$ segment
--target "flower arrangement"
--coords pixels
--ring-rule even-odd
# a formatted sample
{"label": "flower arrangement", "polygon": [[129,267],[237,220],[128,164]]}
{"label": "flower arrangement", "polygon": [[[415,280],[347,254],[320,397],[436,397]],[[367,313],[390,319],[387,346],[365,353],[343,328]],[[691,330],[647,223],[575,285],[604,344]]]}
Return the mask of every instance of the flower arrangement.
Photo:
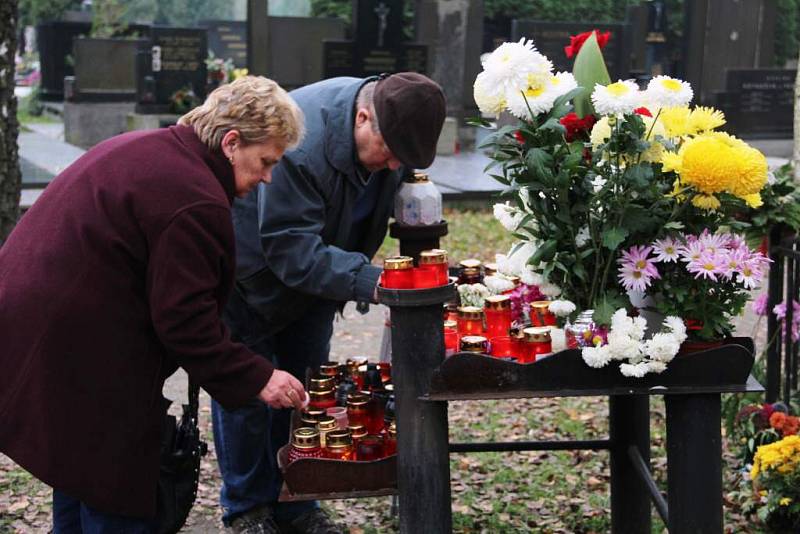
{"label": "flower arrangement", "polygon": [[789,414],[789,408],[783,403],[749,404],[741,408],[735,416],[733,423],[732,432],[733,439],[741,445],[740,457],[742,464],[750,464],[758,447],[775,442],[790,435],[796,435],[800,429],[800,418]]}
{"label": "flower arrangement", "polygon": [[226,83],[228,83],[248,74],[248,69],[244,68],[236,68],[231,58],[222,59],[215,56],[213,52],[209,52],[209,54],[205,61],[207,72],[207,84],[214,87]]}
{"label": "flower arrangement", "polygon": [[[483,142],[492,160],[486,171],[505,186],[504,203],[495,206],[496,217],[519,241],[504,258],[498,258],[498,270],[538,286],[544,295],[574,303],[573,314],[591,309],[596,326],[610,327],[608,345],[597,335],[598,346],[584,348],[586,364],[597,366],[624,360],[623,373],[634,376],[663,371],[686,336],[703,339],[731,334],[731,318],[741,311],[747,299],[746,290],[758,283],[765,267],[764,259],[748,249],[733,232],[746,226],[735,216],[762,204],[760,193],[767,180],[767,161],[760,152],[718,129],[725,124],[724,114],[712,108],[688,106],[694,94],[688,83],[668,76],[655,76],[643,91],[631,80],[610,81],[595,31],[569,45],[576,52],[573,72],[553,72],[552,63],[527,40],[503,44],[487,57],[474,85],[474,98],[483,114],[507,112],[519,119],[518,124],[501,127]],[[640,320],[627,318],[633,309],[630,292],[646,292],[654,303],[651,307],[669,316],[655,344],[646,339]],[[704,257],[684,262],[677,250],[695,250],[702,238]],[[491,122],[481,118],[473,123],[491,128]],[[715,304],[698,309],[709,298]]]}
{"label": "flower arrangement", "polygon": [[199,100],[191,86],[186,86],[175,91],[170,97],[170,109],[172,113],[181,115],[189,111],[201,103]]}
{"label": "flower arrangement", "polygon": [[800,436],[790,435],[778,441],[758,447],[754,457],[750,475],[759,502],[758,515],[769,527],[777,530],[797,532],[800,527]]}

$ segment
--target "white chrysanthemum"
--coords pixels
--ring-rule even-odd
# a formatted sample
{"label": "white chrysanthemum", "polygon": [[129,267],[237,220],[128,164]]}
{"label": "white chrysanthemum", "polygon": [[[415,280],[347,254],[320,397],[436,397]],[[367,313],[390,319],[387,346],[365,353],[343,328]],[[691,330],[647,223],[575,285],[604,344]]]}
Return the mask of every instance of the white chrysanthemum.
{"label": "white chrysanthemum", "polygon": [[505,229],[512,232],[516,230],[519,224],[524,217],[524,213],[522,211],[511,206],[507,203],[498,203],[493,206],[494,216],[502,225]]}
{"label": "white chrysanthemum", "polygon": [[483,284],[478,283],[476,284],[464,284],[458,285],[458,292],[462,306],[473,306],[481,308],[484,306],[484,301],[485,297],[490,296],[489,291]]}
{"label": "white chrysanthemum", "polygon": [[624,308],[620,308],[612,315],[611,322],[611,330],[617,334],[629,336],[633,326],[632,318],[628,317],[627,312]]}
{"label": "white chrysanthemum", "polygon": [[681,318],[673,316],[669,316],[665,318],[663,323],[672,333],[675,338],[679,344],[685,341],[687,336],[685,324]]}
{"label": "white chrysanthemum", "polygon": [[548,307],[549,311],[555,315],[559,317],[564,317],[568,316],[573,313],[576,309],[576,305],[572,302],[567,300],[555,300],[550,303]]}
{"label": "white chrysanthemum", "polygon": [[601,368],[607,365],[611,360],[607,345],[595,347],[584,347],[581,352],[584,362],[589,366],[595,368]]}
{"label": "white chrysanthemum", "polygon": [[577,82],[572,73],[564,71],[565,72],[559,72],[552,76],[548,80],[548,87],[551,93],[555,94],[554,100],[578,87]]}
{"label": "white chrysanthemum", "polygon": [[642,362],[635,364],[620,364],[620,370],[623,375],[629,377],[635,377],[640,378],[646,375],[649,370],[649,364],[646,362]]}
{"label": "white chrysanthemum", "polygon": [[671,361],[678,352],[680,345],[676,338],[673,334],[661,332],[656,334],[646,342],[644,350],[650,359],[660,362],[667,363]]}
{"label": "white chrysanthemum", "polygon": [[612,359],[623,361],[623,360],[634,361],[641,359],[641,345],[637,340],[633,339],[627,335],[617,332],[612,329],[607,337],[609,350]]}
{"label": "white chrysanthemum", "polygon": [[588,226],[584,226],[580,228],[575,237],[575,242],[577,247],[582,247],[590,241],[591,237],[590,232]]}
{"label": "white chrysanthemum", "polygon": [[647,361],[648,371],[654,373],[659,374],[667,369],[666,363],[658,361],[651,361]]}
{"label": "white chrysanthemum", "polygon": [[514,283],[499,273],[495,275],[486,276],[483,281],[484,284],[492,295],[498,295],[515,288]]}
{"label": "white chrysanthemum", "polygon": [[594,149],[596,149],[602,144],[606,143],[611,136],[611,128],[608,117],[603,117],[594,124],[590,133],[590,141]]}
{"label": "white chrysanthemum", "polygon": [[553,299],[557,297],[561,294],[562,290],[559,286],[546,281],[538,284],[540,292],[549,298]]}
{"label": "white chrysanthemum", "polygon": [[492,87],[487,86],[485,82],[485,72],[481,72],[476,78],[473,88],[473,93],[474,99],[480,111],[485,114],[498,115],[505,110],[506,106],[505,92]]}
{"label": "white chrysanthemum", "polygon": [[642,316],[638,316],[632,319],[632,326],[629,335],[634,339],[640,341],[644,338],[647,326],[646,320]]}
{"label": "white chrysanthemum", "polygon": [[529,76],[539,76],[552,71],[552,63],[535,49],[533,41],[522,38],[519,42],[504,43],[490,54],[484,63],[483,80],[482,84],[484,88],[489,88],[507,95],[511,92],[519,92],[526,89],[529,84]]}
{"label": "white chrysanthemum", "polygon": [[660,75],[655,77],[650,81],[646,90],[646,100],[656,107],[670,107],[685,106],[689,104],[693,97],[693,91],[689,83],[672,77]]}
{"label": "white chrysanthemum", "polygon": [[597,83],[591,97],[596,112],[601,115],[607,115],[630,114],[637,108],[641,101],[641,97],[640,92],[636,83],[630,80],[620,80],[611,84],[604,86]]}
{"label": "white chrysanthemum", "polygon": [[524,284],[532,286],[540,286],[541,291],[541,286],[545,284],[545,280],[542,275],[533,271],[529,268],[525,268],[517,275],[520,277],[520,281]]}

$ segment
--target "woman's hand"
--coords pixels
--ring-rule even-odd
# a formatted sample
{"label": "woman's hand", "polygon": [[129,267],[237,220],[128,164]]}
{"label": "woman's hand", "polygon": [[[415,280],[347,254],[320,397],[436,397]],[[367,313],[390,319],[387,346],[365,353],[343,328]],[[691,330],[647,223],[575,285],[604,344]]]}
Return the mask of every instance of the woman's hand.
{"label": "woman's hand", "polygon": [[301,411],[307,404],[307,395],[301,383],[293,376],[287,372],[275,369],[267,384],[258,395],[261,400],[273,408],[295,408]]}

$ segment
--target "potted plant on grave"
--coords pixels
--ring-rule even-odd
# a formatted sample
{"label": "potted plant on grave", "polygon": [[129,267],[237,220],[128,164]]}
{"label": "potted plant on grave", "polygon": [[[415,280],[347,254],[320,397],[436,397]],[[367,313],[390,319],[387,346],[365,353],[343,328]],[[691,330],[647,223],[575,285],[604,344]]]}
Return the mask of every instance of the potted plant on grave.
{"label": "potted plant on grave", "polygon": [[[759,283],[765,269],[766,258],[746,247],[739,233],[746,225],[735,214],[761,206],[760,192],[767,180],[767,163],[762,153],[718,129],[726,123],[722,113],[709,107],[688,107],[694,93],[687,82],[657,75],[643,91],[632,81],[610,81],[594,31],[570,44],[577,53],[573,73],[553,71],[551,62],[527,40],[503,44],[486,59],[474,85],[474,98],[483,113],[511,112],[520,122],[496,130],[483,144],[493,160],[486,170],[506,187],[500,220],[520,241],[507,256],[498,258],[498,269],[517,276],[527,276],[548,295],[561,298],[553,304],[553,312],[573,310],[570,317],[589,312],[593,322],[591,335],[566,339],[582,349],[584,361],[594,368],[621,361],[620,371],[628,377],[663,372],[687,339],[716,339],[732,334],[731,318],[741,311],[749,295],[745,292]],[[657,333],[646,340],[648,326],[631,302],[667,316],[649,327]],[[478,119],[477,124],[488,127],[488,121]]]}

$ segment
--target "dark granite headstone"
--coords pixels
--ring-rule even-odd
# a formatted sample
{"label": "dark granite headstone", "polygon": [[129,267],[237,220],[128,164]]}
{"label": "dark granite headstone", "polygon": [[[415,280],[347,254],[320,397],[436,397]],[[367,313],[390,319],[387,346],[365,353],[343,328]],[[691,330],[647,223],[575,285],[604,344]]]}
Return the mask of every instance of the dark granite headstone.
{"label": "dark granite headstone", "polygon": [[629,26],[625,24],[597,24],[590,22],[553,22],[530,20],[514,20],[512,24],[512,41],[517,41],[521,38],[532,39],[538,51],[543,54],[553,63],[555,70],[560,71],[572,71],[574,58],[567,58],[564,48],[570,44],[570,36],[596,29],[602,33],[611,31],[611,38],[603,50],[603,55],[612,81],[629,78],[629,65],[630,55],[628,41]]}
{"label": "dark granite headstone", "polygon": [[200,23],[200,26],[207,28],[208,47],[215,57],[223,59],[232,59],[234,64],[237,68],[242,68],[247,67],[247,23],[243,21],[209,20]]}
{"label": "dark granite headstone", "polygon": [[41,75],[40,93],[43,100],[58,101],[63,100],[64,94],[63,84],[65,76],[72,76],[74,72],[72,59],[67,59],[72,53],[73,39],[80,35],[88,35],[92,24],[84,22],[72,22],[54,21],[40,24],[36,27],[37,48],[39,52]]}
{"label": "dark granite headstone", "polygon": [[738,136],[754,138],[793,138],[793,128],[794,87],[797,71],[780,69],[729,69],[726,74],[726,91],[717,93],[717,106],[725,112],[727,121],[726,130]]}
{"label": "dark granite headstone", "polygon": [[148,39],[116,38],[92,38],[80,37],[73,40],[73,56],[75,60],[74,71],[74,86],[68,99],[84,102],[134,102],[137,88],[136,71],[137,50],[147,47]]}

